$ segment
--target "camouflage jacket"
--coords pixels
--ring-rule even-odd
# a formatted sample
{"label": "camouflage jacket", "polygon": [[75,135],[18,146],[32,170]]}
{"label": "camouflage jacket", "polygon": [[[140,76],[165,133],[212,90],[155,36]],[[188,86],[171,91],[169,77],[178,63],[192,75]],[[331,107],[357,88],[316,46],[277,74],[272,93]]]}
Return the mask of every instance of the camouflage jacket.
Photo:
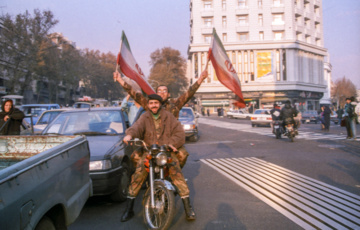
{"label": "camouflage jacket", "polygon": [[[179,113],[181,109],[194,95],[200,86],[196,81],[186,92],[179,97],[175,99],[176,98],[169,98],[167,101],[163,102],[163,103],[162,107],[166,109],[166,110],[170,112],[177,118],[179,117]],[[123,87],[132,98],[146,110],[148,110],[147,105],[147,99],[142,93],[134,91],[131,86],[125,82],[124,83]]]}

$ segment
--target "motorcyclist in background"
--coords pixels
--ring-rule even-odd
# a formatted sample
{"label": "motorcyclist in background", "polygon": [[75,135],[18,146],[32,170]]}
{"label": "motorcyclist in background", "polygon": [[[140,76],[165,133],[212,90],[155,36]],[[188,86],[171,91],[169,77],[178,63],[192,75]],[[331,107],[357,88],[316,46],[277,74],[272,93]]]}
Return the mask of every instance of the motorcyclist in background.
{"label": "motorcyclist in background", "polygon": [[[281,118],[280,114],[281,116],[281,111],[279,106],[275,103],[273,105],[273,109],[270,110],[270,113],[272,117],[272,129],[274,124],[276,122],[274,121],[279,121],[283,119]],[[275,131],[273,128],[273,133],[275,133]]]}
{"label": "motorcyclist in background", "polygon": [[289,123],[289,122],[293,124],[294,126],[295,133],[297,136],[298,132],[297,127],[297,123],[295,122],[294,117],[296,117],[298,113],[298,112],[295,108],[291,106],[291,103],[288,99],[285,103],[285,106],[281,109],[280,116],[282,117],[283,121],[283,127],[285,131],[285,125]]}

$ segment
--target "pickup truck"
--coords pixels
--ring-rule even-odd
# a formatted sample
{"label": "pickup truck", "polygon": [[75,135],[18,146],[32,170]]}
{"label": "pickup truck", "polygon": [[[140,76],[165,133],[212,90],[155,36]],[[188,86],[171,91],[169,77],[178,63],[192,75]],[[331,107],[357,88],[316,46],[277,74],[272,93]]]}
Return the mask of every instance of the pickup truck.
{"label": "pickup truck", "polygon": [[33,229],[37,230],[46,229],[66,229],[79,215],[86,201],[92,194],[92,184],[89,174],[89,163],[90,155],[87,138],[83,136],[0,136],[0,229]]}

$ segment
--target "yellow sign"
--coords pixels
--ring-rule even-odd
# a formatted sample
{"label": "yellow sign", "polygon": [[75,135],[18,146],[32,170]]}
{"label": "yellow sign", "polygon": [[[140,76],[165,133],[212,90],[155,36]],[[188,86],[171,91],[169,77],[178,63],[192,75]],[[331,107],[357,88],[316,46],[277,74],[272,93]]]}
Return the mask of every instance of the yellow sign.
{"label": "yellow sign", "polygon": [[257,78],[260,78],[267,75],[272,73],[272,52],[258,52],[257,55]]}

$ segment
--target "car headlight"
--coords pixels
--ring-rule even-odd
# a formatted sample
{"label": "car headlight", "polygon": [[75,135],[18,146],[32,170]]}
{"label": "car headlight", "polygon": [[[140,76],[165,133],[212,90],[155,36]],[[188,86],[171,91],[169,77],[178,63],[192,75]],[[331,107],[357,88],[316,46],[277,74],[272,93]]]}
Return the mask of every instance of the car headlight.
{"label": "car headlight", "polygon": [[109,160],[101,160],[99,161],[90,161],[89,165],[89,169],[90,171],[103,170],[111,169],[111,161]]}
{"label": "car headlight", "polygon": [[167,162],[167,155],[163,152],[161,152],[157,154],[156,159],[156,163],[157,165],[162,166],[166,164]]}

